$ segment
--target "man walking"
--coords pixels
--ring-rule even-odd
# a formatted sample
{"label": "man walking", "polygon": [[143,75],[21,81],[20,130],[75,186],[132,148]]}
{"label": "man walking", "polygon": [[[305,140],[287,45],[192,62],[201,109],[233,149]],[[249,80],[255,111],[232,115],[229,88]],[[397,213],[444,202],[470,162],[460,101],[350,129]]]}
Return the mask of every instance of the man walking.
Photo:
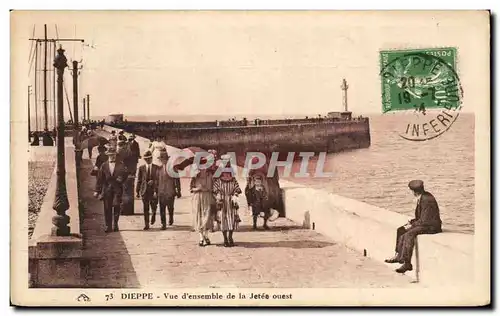
{"label": "man walking", "polygon": [[96,197],[103,201],[104,208],[106,229],[105,232],[108,233],[112,231],[119,231],[118,223],[121,209],[123,190],[123,184],[127,177],[128,176],[125,168],[122,163],[118,162],[116,159],[116,150],[114,147],[110,147],[106,153],[108,156],[108,161],[104,162],[99,170],[94,195]]}
{"label": "man walking", "polygon": [[129,166],[128,165],[129,170],[132,175],[135,175],[139,158],[140,158],[140,151],[138,143],[135,140],[135,136],[136,135],[132,134],[128,137],[129,156],[130,154],[129,161],[130,159]]}
{"label": "man walking", "polygon": [[[160,208],[160,214],[162,226],[162,230],[166,230],[166,208],[168,208],[169,216],[169,225],[173,225],[174,219],[173,220],[174,210],[174,203],[175,197],[179,195],[180,190],[179,185],[179,179],[169,172],[168,167],[168,161],[169,157],[166,150],[161,150],[159,158],[162,164],[159,168],[160,168],[158,179],[158,197]],[[153,212],[153,218],[155,216]]]}
{"label": "man walking", "polygon": [[[158,188],[158,170],[160,167],[152,163],[152,154],[148,149],[144,155],[145,164],[139,167],[138,173],[137,190],[136,188],[137,196],[141,198],[143,202],[144,214],[144,219],[145,225],[144,230],[149,230],[149,211],[151,207],[152,214],[155,214],[158,202],[158,196],[157,198]],[[153,220],[151,224],[155,224]]]}
{"label": "man walking", "polygon": [[432,194],[424,190],[424,183],[420,180],[411,180],[408,185],[416,198],[417,204],[415,211],[415,219],[410,220],[406,225],[398,228],[396,239],[396,253],[394,257],[384,261],[388,263],[400,263],[404,264],[395,271],[399,273],[404,273],[413,269],[411,262],[412,255],[416,237],[421,234],[434,234],[442,232],[439,208],[436,200]]}

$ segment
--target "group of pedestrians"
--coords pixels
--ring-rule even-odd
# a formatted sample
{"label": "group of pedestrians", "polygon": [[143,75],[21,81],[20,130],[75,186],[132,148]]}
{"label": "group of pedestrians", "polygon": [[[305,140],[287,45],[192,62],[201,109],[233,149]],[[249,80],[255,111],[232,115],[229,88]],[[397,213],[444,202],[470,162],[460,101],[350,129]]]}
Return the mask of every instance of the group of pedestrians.
{"label": "group of pedestrians", "polygon": [[[137,168],[138,159],[140,158],[139,147],[133,134],[127,138],[122,131],[117,135],[113,132],[106,147],[99,146],[94,173],[97,177],[94,196],[103,201],[107,233],[119,230],[118,222],[123,206],[124,185],[128,177],[136,177],[135,196],[143,201],[144,230],[148,230],[156,221],[156,212],[159,207],[161,231],[174,224],[175,199],[182,198],[180,178],[175,176],[168,168],[173,167],[168,164],[170,157],[165,143],[159,139],[155,140],[143,154],[144,164]],[[234,235],[240,222],[238,197],[243,193],[237,180],[228,154],[219,156],[215,150],[210,150],[208,155],[200,159],[200,166],[193,163],[189,188],[192,201],[192,229],[199,234],[199,246],[207,246],[211,244],[209,233],[219,229],[222,233],[225,247],[235,246]],[[279,184],[277,178],[267,181],[263,170],[253,170],[248,177],[245,192],[248,204],[252,208],[253,220],[253,228],[257,230],[257,220],[259,216],[264,218],[263,229],[269,229],[267,222],[271,215],[273,188],[267,182]],[[217,168],[225,168],[221,174],[217,173]],[[211,165],[207,168],[202,168],[201,165]]]}
{"label": "group of pedestrians", "polygon": [[137,164],[140,157],[139,146],[135,140],[135,136],[131,134],[128,139],[121,132],[119,138],[113,132],[108,141],[107,147],[103,145],[98,146],[99,155],[96,159],[94,168],[91,173],[97,177],[96,182],[94,196],[103,201],[106,228],[105,232],[108,233],[112,231],[119,231],[119,226],[118,224],[120,215],[124,206],[123,202],[124,188],[129,178],[135,178]]}

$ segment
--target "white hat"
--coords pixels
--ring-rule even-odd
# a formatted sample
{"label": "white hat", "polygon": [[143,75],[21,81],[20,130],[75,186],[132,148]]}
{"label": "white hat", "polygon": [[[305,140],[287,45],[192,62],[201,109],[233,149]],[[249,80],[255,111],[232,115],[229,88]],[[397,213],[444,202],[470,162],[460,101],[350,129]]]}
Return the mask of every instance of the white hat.
{"label": "white hat", "polygon": [[224,161],[230,160],[231,158],[232,157],[228,154],[225,154],[221,156],[220,159]]}

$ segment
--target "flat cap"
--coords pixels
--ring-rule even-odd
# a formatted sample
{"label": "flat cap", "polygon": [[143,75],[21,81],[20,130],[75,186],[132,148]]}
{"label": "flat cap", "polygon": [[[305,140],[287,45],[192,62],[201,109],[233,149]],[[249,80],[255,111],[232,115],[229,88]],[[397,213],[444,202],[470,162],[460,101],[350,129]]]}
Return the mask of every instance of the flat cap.
{"label": "flat cap", "polygon": [[411,180],[408,185],[411,190],[422,190],[424,185],[423,181],[421,180]]}

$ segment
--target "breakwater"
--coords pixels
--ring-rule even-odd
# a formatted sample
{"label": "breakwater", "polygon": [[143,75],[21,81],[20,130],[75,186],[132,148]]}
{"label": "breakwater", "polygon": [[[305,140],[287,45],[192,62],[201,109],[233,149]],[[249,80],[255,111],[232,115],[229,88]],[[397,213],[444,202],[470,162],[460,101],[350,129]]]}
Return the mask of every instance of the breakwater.
{"label": "breakwater", "polygon": [[244,152],[257,151],[265,153],[276,152],[284,153],[291,152],[338,152],[349,149],[365,148],[370,146],[370,131],[368,118],[356,118],[347,120],[323,119],[277,120],[258,121],[251,124],[245,121],[207,122],[125,122],[113,123],[109,125],[149,139],[160,137],[171,146],[183,148],[193,146],[216,149],[220,152]]}

